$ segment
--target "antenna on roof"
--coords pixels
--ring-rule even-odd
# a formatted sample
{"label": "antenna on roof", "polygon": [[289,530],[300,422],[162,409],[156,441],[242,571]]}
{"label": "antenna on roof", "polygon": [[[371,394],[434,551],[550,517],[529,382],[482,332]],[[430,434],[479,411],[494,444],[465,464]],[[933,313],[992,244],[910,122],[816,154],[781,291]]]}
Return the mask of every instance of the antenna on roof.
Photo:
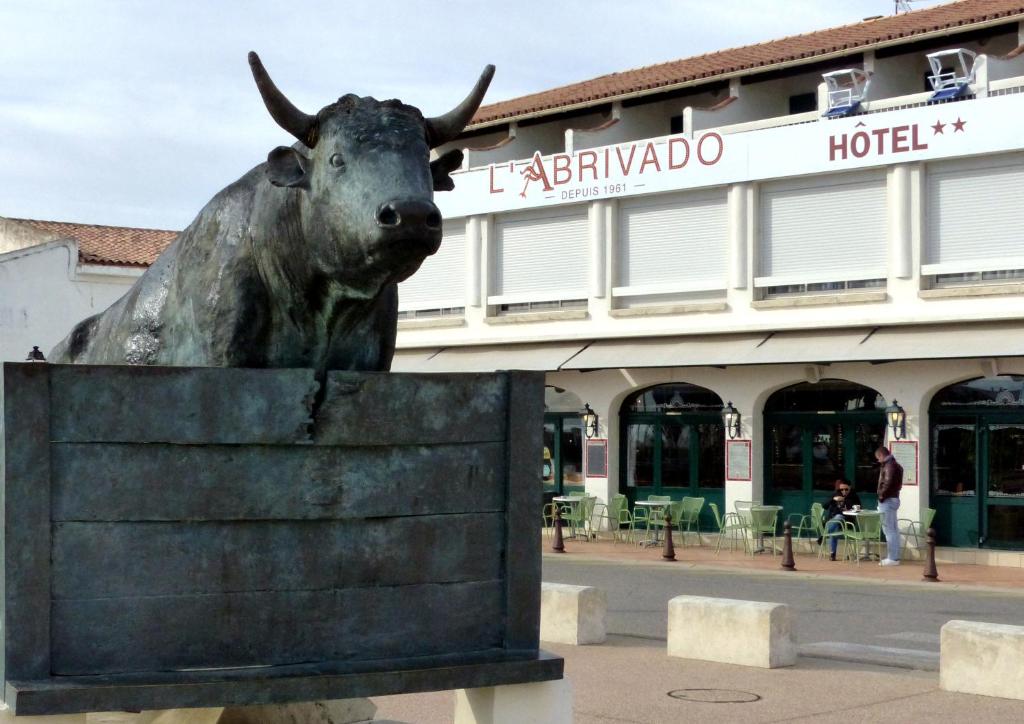
{"label": "antenna on roof", "polygon": [[912,11],[911,3],[915,0],[894,0],[894,15],[897,15],[901,13],[908,13]]}

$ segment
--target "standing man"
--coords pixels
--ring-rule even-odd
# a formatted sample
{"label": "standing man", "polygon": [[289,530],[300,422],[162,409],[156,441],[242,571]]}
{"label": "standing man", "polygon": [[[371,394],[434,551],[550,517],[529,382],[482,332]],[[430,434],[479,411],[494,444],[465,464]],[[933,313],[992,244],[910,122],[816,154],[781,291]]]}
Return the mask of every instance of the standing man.
{"label": "standing man", "polygon": [[900,564],[901,541],[897,518],[897,511],[900,504],[899,495],[902,487],[903,469],[894,458],[889,449],[883,446],[878,448],[874,455],[881,466],[877,490],[878,500],[878,508],[881,514],[881,522],[887,545],[887,556],[880,562],[880,566],[895,566]]}

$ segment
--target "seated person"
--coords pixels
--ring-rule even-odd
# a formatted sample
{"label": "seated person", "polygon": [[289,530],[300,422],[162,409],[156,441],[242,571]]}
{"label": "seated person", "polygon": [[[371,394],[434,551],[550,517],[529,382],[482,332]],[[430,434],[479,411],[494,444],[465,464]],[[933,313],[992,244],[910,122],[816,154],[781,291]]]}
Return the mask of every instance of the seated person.
{"label": "seated person", "polygon": [[[837,480],[835,492],[831,499],[824,503],[825,511],[826,531],[831,534],[841,530],[844,519],[842,512],[861,505],[859,495],[852,490],[852,485],[846,478]],[[835,561],[838,543],[838,536],[829,536],[830,560]]]}

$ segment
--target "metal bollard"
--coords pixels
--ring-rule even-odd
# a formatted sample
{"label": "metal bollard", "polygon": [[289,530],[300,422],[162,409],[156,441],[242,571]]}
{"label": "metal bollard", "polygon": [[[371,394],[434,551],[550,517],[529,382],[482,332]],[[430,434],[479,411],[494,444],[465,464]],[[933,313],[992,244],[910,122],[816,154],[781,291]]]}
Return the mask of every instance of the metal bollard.
{"label": "metal bollard", "polygon": [[672,561],[676,560],[673,537],[671,514],[666,510],[664,519],[665,525],[665,541],[662,556],[664,560]]}
{"label": "metal bollard", "polygon": [[562,530],[563,523],[560,512],[560,508],[556,505],[555,507],[553,523],[554,527],[554,540],[552,546],[553,550],[560,553],[564,553],[565,549]]}
{"label": "metal bollard", "polygon": [[786,521],[784,525],[784,537],[783,552],[781,566],[784,570],[792,571],[796,570],[792,544],[792,527],[791,522]]}
{"label": "metal bollard", "polygon": [[936,532],[934,528],[927,529],[927,548],[924,571],[922,580],[928,582],[939,582],[935,558],[936,536]]}

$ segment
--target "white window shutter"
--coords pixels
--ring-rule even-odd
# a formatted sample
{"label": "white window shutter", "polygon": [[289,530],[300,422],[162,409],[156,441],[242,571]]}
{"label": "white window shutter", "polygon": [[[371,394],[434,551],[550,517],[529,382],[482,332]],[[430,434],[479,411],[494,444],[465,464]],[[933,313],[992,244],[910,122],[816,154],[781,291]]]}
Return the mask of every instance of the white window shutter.
{"label": "white window shutter", "polygon": [[444,236],[438,252],[426,258],[419,270],[406,280],[399,284],[399,311],[429,310],[465,306],[466,274],[466,224],[464,218],[444,219]]}
{"label": "white window shutter", "polygon": [[852,173],[765,184],[760,195],[760,231],[759,270],[754,282],[758,287],[887,278],[887,195],[884,172],[871,172],[866,174]]}
{"label": "white window shutter", "polygon": [[537,302],[587,298],[589,225],[586,205],[567,209],[538,211],[503,215],[496,218],[494,226],[494,286],[488,300],[490,304]]}
{"label": "white window shutter", "polygon": [[1024,187],[1024,154],[1014,154],[993,158],[967,159],[929,164],[927,168],[925,238],[922,262],[922,274],[952,274],[1004,270],[1024,268],[1024,213],[1021,206],[1021,191]]}
{"label": "white window shutter", "polygon": [[727,193],[725,188],[682,194],[668,194],[621,202],[620,208],[617,277],[614,292],[617,296],[643,295],[664,293],[724,290],[727,285],[728,218]]}

